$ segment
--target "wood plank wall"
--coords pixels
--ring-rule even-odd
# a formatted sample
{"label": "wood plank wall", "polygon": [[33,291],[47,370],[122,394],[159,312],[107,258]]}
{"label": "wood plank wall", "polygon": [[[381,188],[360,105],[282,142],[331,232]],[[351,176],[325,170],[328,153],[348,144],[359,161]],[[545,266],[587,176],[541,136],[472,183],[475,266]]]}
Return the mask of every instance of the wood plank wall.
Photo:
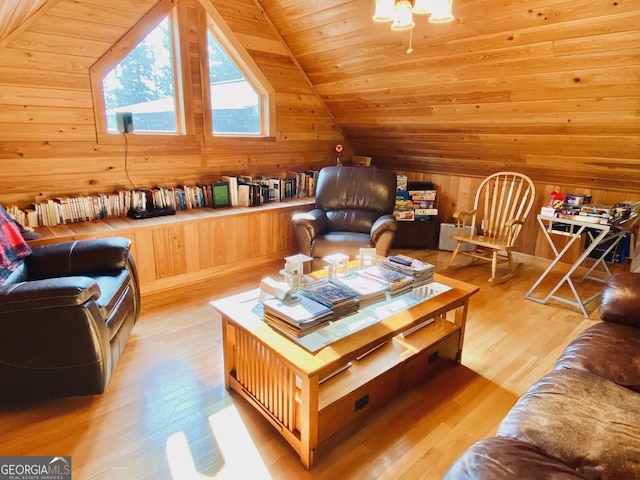
{"label": "wood plank wall", "polygon": [[[630,192],[580,187],[573,187],[569,188],[565,185],[552,184],[541,182],[534,182],[536,190],[535,200],[532,209],[519,238],[516,251],[528,255],[550,259],[555,258],[537,222],[536,217],[542,206],[546,206],[550,195],[552,191],[558,191],[564,194],[570,193],[591,195],[593,202],[612,205],[618,202],[627,201],[633,201],[640,202],[640,191]],[[453,216],[454,212],[472,210],[475,194],[484,177],[461,176],[438,174],[428,174],[406,170],[397,172],[404,175],[411,181],[433,182],[438,192],[438,220],[445,223],[454,223]],[[564,260],[575,259],[581,252],[583,242],[576,242],[574,249],[568,253]],[[568,240],[556,238],[557,244],[561,246]],[[640,225],[634,227],[633,234],[637,237]]]}
{"label": "wood plank wall", "polygon": [[221,139],[205,143],[196,23],[198,0],[174,0],[186,13],[184,32],[189,32],[185,44],[192,83],[188,86],[192,104],[188,110],[193,115],[196,137],[173,146],[160,143],[141,145],[131,141],[127,148],[122,139],[114,144],[97,143],[88,69],[155,4],[156,0],[129,2],[122,0],[49,0],[51,4],[43,14],[32,16],[16,35],[10,35],[0,50],[0,204],[27,207],[36,194],[55,195],[107,192],[122,188],[204,182],[216,180],[223,174],[282,175],[287,171],[321,167],[328,162],[337,143],[347,144],[331,117],[280,39],[253,0],[239,0],[232,3],[217,0],[211,1],[246,48],[276,91],[276,135],[267,139]]}

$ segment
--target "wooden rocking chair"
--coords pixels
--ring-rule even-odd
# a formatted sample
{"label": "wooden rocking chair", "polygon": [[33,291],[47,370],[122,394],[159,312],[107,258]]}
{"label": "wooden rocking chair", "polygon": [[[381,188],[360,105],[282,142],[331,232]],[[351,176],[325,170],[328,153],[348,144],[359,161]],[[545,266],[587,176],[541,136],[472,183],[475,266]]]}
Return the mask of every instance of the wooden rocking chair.
{"label": "wooden rocking chair", "polygon": [[[451,238],[457,241],[457,245],[451,256],[449,268],[458,253],[471,256],[475,259],[491,260],[492,272],[489,282],[501,283],[510,279],[516,274],[511,252],[533,203],[535,195],[535,188],[532,181],[525,175],[514,172],[498,172],[486,178],[481,184],[476,193],[473,210],[469,212],[454,212],[457,229]],[[496,279],[497,266],[498,261],[505,261],[509,263],[510,273]],[[473,244],[473,250],[460,250],[463,244]]]}

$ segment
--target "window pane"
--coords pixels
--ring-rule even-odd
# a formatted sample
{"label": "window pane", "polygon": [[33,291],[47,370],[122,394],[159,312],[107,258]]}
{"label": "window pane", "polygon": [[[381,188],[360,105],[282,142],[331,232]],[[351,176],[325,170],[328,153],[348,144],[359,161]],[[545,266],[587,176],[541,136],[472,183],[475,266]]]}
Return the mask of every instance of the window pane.
{"label": "window pane", "polygon": [[213,134],[261,134],[260,109],[260,97],[254,89],[210,32],[208,32],[208,46],[211,101]]}
{"label": "window pane", "polygon": [[174,93],[172,56],[169,28],[169,18],[167,17],[136,46],[127,57],[105,76],[103,83],[104,99],[107,112],[108,132],[117,132],[115,112],[132,112],[134,131],[141,132],[177,132],[176,111]]}

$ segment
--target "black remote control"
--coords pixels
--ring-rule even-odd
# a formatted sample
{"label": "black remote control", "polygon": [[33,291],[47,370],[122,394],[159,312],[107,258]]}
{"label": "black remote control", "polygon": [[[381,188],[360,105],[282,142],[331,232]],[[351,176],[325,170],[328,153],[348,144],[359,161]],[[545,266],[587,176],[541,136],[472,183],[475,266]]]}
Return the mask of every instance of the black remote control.
{"label": "black remote control", "polygon": [[401,257],[395,256],[389,256],[388,259],[389,260],[395,263],[397,263],[406,266],[410,266],[412,265],[412,261]]}

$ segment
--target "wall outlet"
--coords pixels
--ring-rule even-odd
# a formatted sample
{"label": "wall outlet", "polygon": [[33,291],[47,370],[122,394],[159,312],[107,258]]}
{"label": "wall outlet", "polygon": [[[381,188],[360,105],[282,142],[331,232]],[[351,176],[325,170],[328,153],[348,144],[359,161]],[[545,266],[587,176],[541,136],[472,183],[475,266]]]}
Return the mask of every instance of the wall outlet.
{"label": "wall outlet", "polygon": [[133,120],[131,112],[116,112],[116,121],[117,131],[121,133],[129,133],[133,132]]}

